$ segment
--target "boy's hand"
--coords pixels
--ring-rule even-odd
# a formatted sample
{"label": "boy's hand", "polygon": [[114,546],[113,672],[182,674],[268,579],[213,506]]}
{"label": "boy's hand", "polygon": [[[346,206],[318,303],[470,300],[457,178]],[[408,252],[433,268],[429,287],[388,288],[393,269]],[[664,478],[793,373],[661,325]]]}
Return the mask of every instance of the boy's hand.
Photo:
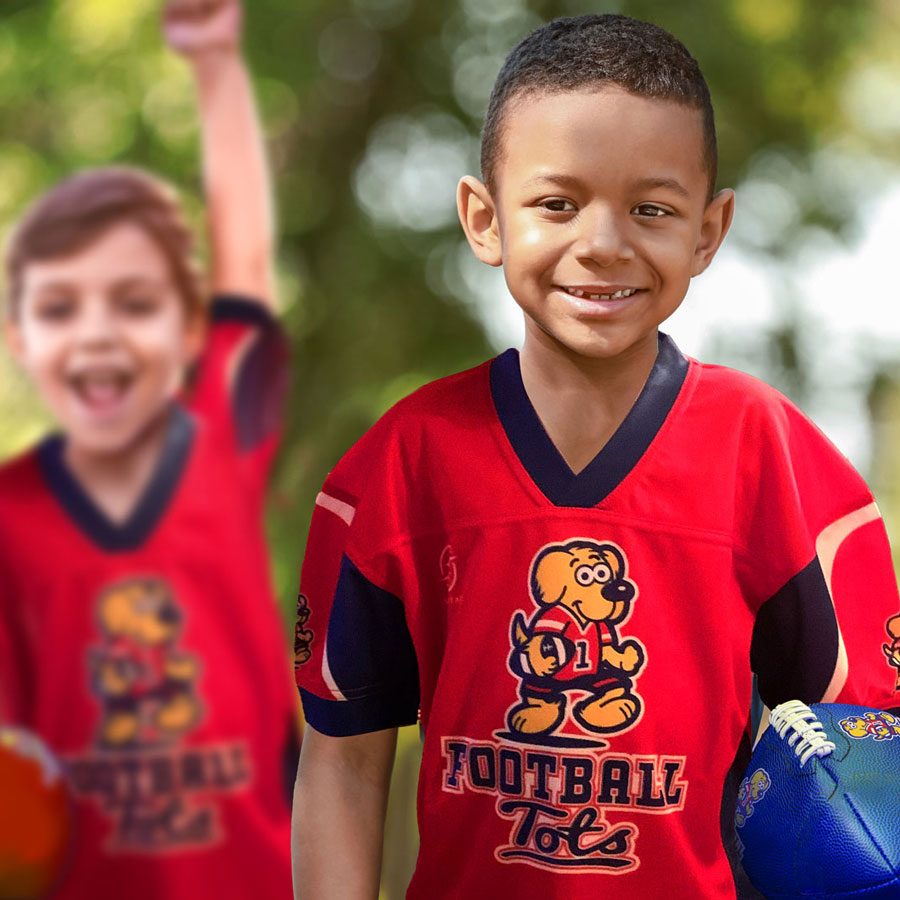
{"label": "boy's hand", "polygon": [[190,58],[197,58],[211,53],[230,52],[238,49],[242,28],[242,10],[239,0],[168,0],[163,15],[163,30],[166,41],[173,50]]}

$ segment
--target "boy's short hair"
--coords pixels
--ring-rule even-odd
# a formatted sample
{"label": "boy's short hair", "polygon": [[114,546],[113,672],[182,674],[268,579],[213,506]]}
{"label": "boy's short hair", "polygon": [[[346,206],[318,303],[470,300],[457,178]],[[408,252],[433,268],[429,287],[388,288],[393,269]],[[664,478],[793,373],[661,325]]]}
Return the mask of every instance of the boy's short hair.
{"label": "boy's short hair", "polygon": [[502,150],[503,114],[511,100],[527,93],[568,91],[616,84],[634,94],[677,102],[700,110],[703,117],[703,166],[709,175],[709,199],[714,192],[717,172],[717,146],[713,110],[708,87],[698,64],[681,42],[659,26],[615,14],[590,15],[558,18],[533,31],[516,45],[505,60],[493,87],[482,132],[481,155],[482,178],[490,190],[495,188],[497,162]]}
{"label": "boy's short hair", "polygon": [[40,196],[26,212],[12,233],[6,250],[6,313],[12,318],[18,314],[24,271],[30,262],[63,257],[79,251],[101,236],[104,231],[116,224],[130,222],[142,228],[161,250],[170,267],[172,276],[189,316],[203,309],[205,295],[199,271],[193,260],[193,236],[185,220],[175,190],[164,181],[140,169],[122,166],[89,169],[67,178]]}

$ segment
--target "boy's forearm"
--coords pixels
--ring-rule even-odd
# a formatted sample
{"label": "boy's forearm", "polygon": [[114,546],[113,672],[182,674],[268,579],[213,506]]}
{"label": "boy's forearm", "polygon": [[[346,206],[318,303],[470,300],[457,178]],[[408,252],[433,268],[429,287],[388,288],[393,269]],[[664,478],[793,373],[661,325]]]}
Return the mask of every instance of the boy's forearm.
{"label": "boy's forearm", "polygon": [[292,822],[292,853],[295,900],[376,900],[379,889],[384,822],[396,741],[396,729],[346,738],[328,738],[307,726],[295,786]]}
{"label": "boy's forearm", "polygon": [[209,53],[191,60],[196,83],[202,131],[202,155],[210,244],[211,289],[215,292],[237,292],[272,301],[273,214],[271,200],[271,184],[260,124],[248,71],[239,51]]}

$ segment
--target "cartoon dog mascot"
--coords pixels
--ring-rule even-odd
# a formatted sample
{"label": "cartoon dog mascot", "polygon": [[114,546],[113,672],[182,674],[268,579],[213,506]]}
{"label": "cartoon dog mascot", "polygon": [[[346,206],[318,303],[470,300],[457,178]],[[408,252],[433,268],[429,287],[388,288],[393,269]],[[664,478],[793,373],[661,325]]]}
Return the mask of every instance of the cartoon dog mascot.
{"label": "cartoon dog mascot", "polygon": [[578,724],[590,732],[605,733],[621,731],[635,721],[641,713],[641,699],[632,689],[632,679],[645,664],[644,648],[635,640],[619,641],[614,626],[624,620],[637,593],[634,583],[627,578],[626,558],[616,544],[577,539],[544,547],[533,560],[530,576],[531,596],[539,608],[528,623],[521,612],[515,614],[512,621],[510,669],[521,678],[520,691],[521,703],[511,708],[507,717],[510,730],[520,734],[547,735],[560,725],[566,713],[566,692],[576,690],[588,695],[577,701],[571,711]]}
{"label": "cartoon dog mascot", "polygon": [[858,739],[872,737],[877,741],[890,740],[900,735],[900,719],[886,711],[871,711],[859,716],[851,716],[839,721],[839,725],[842,730],[851,737]]}
{"label": "cartoon dog mascot", "polygon": [[195,658],[172,650],[181,627],[182,616],[165,581],[153,578],[123,580],[104,591],[98,603],[98,616],[105,640],[102,648],[92,652],[91,662],[94,691],[102,698],[104,711],[99,733],[101,746],[117,748],[135,745],[141,737],[142,726],[149,723],[159,737],[169,738],[183,732],[196,723],[202,709],[192,687],[199,671]]}
{"label": "cartoon dog mascot", "polygon": [[751,817],[755,809],[755,805],[765,794],[771,786],[771,779],[768,773],[763,769],[758,769],[750,776],[744,778],[740,786],[735,816],[735,824],[739,827],[743,827],[747,819]]}
{"label": "cartoon dog mascot", "polygon": [[887,633],[891,640],[891,644],[883,644],[883,651],[885,654],[889,665],[897,669],[897,678],[895,686],[895,690],[900,690],[900,614],[888,620],[885,627]]}

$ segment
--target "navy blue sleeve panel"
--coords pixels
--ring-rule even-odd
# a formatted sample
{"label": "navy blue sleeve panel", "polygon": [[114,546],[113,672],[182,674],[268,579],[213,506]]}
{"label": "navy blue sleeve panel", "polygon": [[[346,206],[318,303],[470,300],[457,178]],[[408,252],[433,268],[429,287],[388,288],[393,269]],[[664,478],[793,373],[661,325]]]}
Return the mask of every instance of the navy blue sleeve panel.
{"label": "navy blue sleeve panel", "polygon": [[223,293],[215,295],[212,299],[210,309],[210,318],[213,323],[226,321],[239,322],[264,328],[272,324],[277,324],[277,320],[268,305],[263,301],[254,297],[237,294]]}
{"label": "navy blue sleeve panel", "polygon": [[255,331],[251,344],[241,358],[231,386],[230,402],[239,448],[243,452],[250,451],[279,430],[287,387],[288,343],[279,322],[268,307],[260,301],[237,295],[219,295],[214,298],[211,310],[211,324],[228,322],[245,324]]}
{"label": "navy blue sleeve panel", "polygon": [[397,597],[370,582],[344,554],[330,612],[323,663],[323,675],[334,699],[323,699],[301,689],[305,715],[314,728],[326,734],[343,736],[414,723],[418,717],[419,699],[419,672],[414,646],[406,621],[403,604]]}
{"label": "navy blue sleeve panel", "polygon": [[344,554],[327,631],[326,648],[329,669],[335,685],[348,701],[384,691],[413,679],[418,685],[418,669],[414,647],[407,625],[402,602],[395,596],[371,583]]}
{"label": "navy blue sleeve panel", "polygon": [[340,737],[359,735],[381,730],[415,724],[418,717],[419,691],[417,682],[402,687],[408,695],[397,694],[343,701],[322,699],[304,689],[299,688],[306,720],[316,731],[329,736]]}
{"label": "navy blue sleeve panel", "polygon": [[821,701],[832,679],[839,656],[839,633],[833,605],[818,557],[788,581],[778,592],[762,605],[757,615],[751,642],[751,666],[757,677],[758,692],[763,702],[770,708],[791,699],[798,699],[806,703]]}

